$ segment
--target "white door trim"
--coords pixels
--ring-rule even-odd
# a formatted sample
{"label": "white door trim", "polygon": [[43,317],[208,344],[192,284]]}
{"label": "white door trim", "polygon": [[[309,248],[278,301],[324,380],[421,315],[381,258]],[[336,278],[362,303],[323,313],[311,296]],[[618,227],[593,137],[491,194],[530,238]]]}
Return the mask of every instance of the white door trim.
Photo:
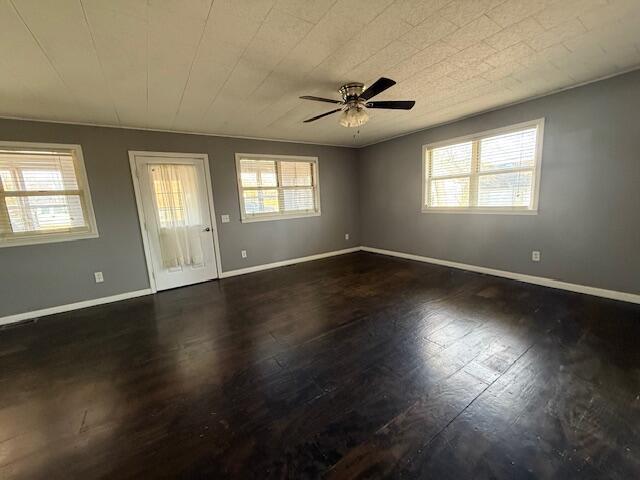
{"label": "white door trim", "polygon": [[216,278],[220,278],[222,271],[218,233],[212,188],[212,178],[209,165],[209,159],[208,154],[167,152],[137,151],[129,150],[129,159],[138,215],[139,224],[142,237],[150,287],[152,293],[156,293],[157,289],[152,262],[150,247],[150,242],[145,224],[145,219],[140,184],[137,169],[136,157],[139,156],[149,157],[198,159],[203,160],[205,173],[205,182],[207,189],[207,197],[209,202],[210,218],[211,227],[213,231],[214,247],[214,255],[216,264],[217,274]]}

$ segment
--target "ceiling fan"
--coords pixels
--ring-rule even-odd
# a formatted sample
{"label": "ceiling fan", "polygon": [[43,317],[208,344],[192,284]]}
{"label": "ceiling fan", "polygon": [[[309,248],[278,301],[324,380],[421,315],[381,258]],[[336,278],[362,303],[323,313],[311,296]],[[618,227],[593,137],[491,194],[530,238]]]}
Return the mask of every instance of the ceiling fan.
{"label": "ceiling fan", "polygon": [[367,108],[390,109],[409,110],[415,105],[415,101],[369,101],[370,99],[386,90],[396,84],[396,81],[382,77],[365,89],[364,84],[354,82],[343,85],[339,90],[343,101],[313,96],[300,96],[301,99],[332,103],[340,105],[340,107],[330,111],[305,120],[304,123],[312,122],[324,117],[340,111],[342,112],[339,122],[341,126],[350,127],[357,127],[365,124],[369,118]]}

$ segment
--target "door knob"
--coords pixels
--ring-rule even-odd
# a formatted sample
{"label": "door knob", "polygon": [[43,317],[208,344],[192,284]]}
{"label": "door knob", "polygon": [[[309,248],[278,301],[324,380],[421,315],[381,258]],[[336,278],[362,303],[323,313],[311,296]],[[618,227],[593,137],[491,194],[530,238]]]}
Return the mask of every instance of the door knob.
{"label": "door knob", "polygon": [[212,230],[211,229],[210,227],[204,227],[203,230],[204,232],[208,232]]}

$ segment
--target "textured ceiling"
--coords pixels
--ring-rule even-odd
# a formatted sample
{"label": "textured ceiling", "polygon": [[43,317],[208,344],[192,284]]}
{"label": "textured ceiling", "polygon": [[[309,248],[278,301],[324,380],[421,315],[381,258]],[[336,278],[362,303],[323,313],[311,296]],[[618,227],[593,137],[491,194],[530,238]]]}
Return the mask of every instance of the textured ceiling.
{"label": "textured ceiling", "polygon": [[[0,0],[0,115],[27,118],[352,145],[362,145],[633,68],[640,64],[640,0],[288,0]],[[382,75],[397,80],[398,84],[375,99],[416,99],[416,107],[409,112],[375,110],[360,132],[337,125],[337,114],[307,125],[301,123],[304,118],[330,110],[332,105],[298,100],[300,94],[338,97],[336,89],[348,80],[370,83]]]}

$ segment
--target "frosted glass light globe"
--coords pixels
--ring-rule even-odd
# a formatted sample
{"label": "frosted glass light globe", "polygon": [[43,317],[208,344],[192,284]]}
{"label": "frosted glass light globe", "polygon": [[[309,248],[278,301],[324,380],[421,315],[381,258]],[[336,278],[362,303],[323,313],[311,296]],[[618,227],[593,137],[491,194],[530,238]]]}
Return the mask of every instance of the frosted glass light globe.
{"label": "frosted glass light globe", "polygon": [[342,112],[339,122],[341,126],[348,127],[358,127],[364,125],[368,121],[369,117],[368,112],[367,114],[366,109],[360,106],[352,106]]}

